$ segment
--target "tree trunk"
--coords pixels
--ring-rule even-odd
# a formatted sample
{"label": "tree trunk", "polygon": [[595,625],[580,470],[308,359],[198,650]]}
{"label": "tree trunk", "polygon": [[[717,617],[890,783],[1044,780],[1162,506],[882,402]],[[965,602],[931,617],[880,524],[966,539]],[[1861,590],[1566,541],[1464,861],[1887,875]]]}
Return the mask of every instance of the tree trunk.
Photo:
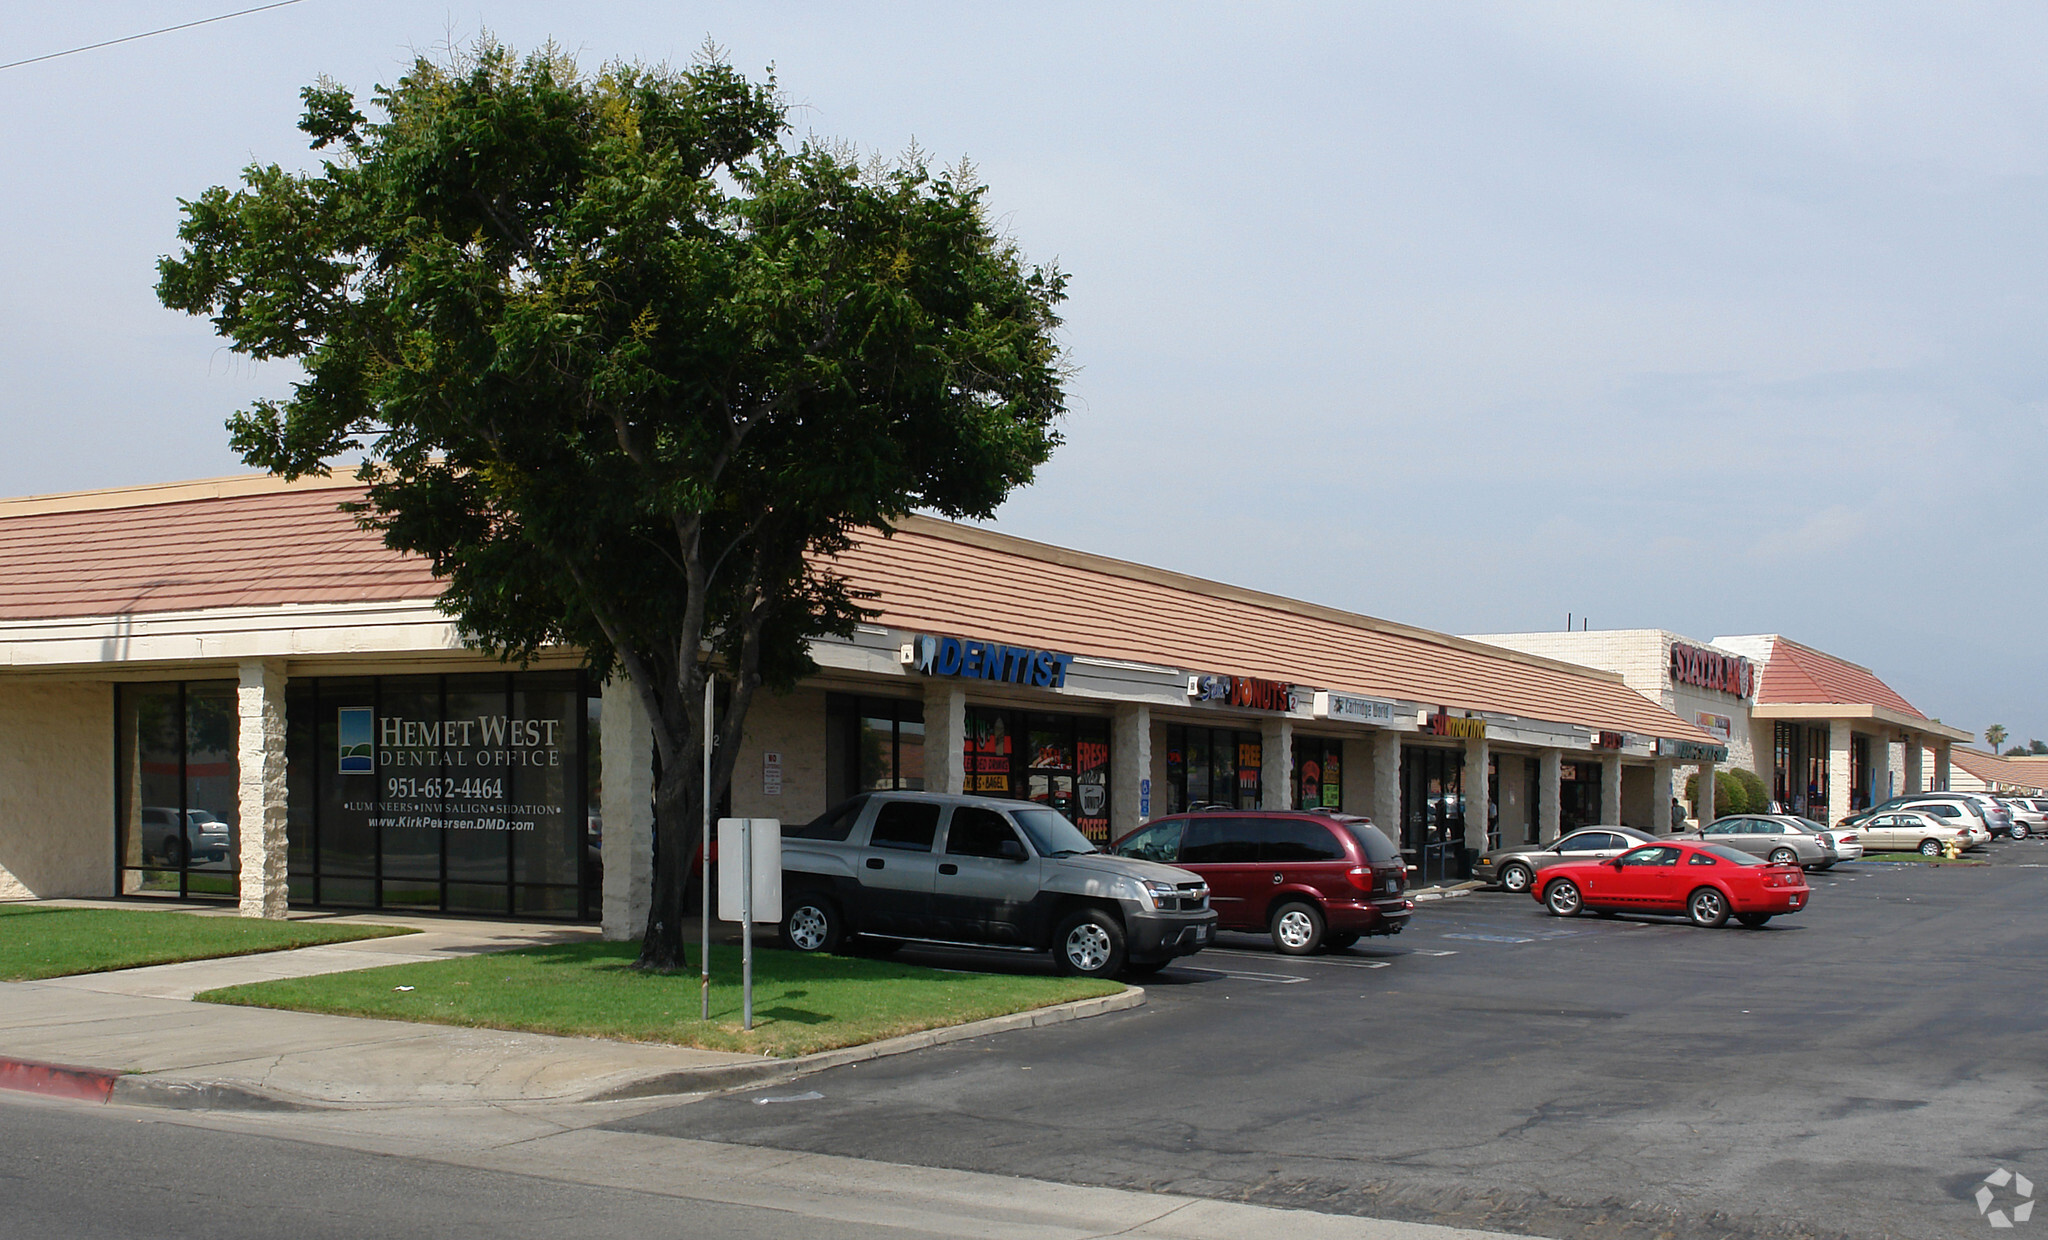
{"label": "tree trunk", "polygon": [[[664,747],[676,760],[662,767],[655,791],[655,869],[648,922],[635,968],[664,974],[688,968],[684,921],[701,910],[686,906],[690,873],[701,843],[702,805],[703,722],[700,705],[684,713],[681,736],[672,735],[672,743]],[[710,881],[708,865],[703,868],[703,881]]]}

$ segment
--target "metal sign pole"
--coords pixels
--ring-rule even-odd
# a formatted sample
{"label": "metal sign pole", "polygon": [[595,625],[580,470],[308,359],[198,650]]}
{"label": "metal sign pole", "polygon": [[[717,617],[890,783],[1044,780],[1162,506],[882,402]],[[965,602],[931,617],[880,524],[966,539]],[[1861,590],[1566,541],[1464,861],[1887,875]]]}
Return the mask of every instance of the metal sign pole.
{"label": "metal sign pole", "polygon": [[752,1026],[753,900],[753,849],[752,838],[753,818],[741,819],[741,917],[743,928],[743,1030],[750,1031]]}
{"label": "metal sign pole", "polygon": [[700,797],[702,812],[700,835],[700,893],[701,899],[700,988],[701,1020],[708,1022],[710,1011],[709,993],[710,981],[709,959],[711,908],[710,870],[711,832],[711,810],[710,791],[712,763],[714,680],[708,664],[705,675],[703,773]]}

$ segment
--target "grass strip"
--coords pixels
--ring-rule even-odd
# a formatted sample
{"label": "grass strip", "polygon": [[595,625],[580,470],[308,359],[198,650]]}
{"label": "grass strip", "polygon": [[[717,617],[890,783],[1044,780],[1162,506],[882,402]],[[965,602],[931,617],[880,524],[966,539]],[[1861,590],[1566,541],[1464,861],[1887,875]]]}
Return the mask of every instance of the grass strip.
{"label": "grass strip", "polygon": [[27,905],[0,905],[0,981],[21,981],[187,961],[259,953],[414,932],[404,927],[297,920],[276,921],[165,910],[84,909]]}
{"label": "grass strip", "polygon": [[638,943],[574,943],[236,986],[202,993],[201,1001],[367,1017],[656,1043],[790,1057],[1119,992],[1116,982],[1051,976],[960,972],[875,960],[757,949],[754,970],[754,1030],[741,1030],[740,948],[712,947],[711,1021],[700,1021],[700,985],[697,971],[663,975],[633,970]]}

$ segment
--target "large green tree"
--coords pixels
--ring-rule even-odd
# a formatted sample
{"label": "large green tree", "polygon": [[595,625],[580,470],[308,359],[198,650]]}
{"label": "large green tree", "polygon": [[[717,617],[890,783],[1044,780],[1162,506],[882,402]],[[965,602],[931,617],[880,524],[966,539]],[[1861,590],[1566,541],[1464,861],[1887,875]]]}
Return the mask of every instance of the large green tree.
{"label": "large green tree", "polygon": [[[244,460],[290,478],[361,457],[366,496],[353,510],[392,547],[427,557],[446,585],[442,603],[475,645],[516,661],[558,644],[582,649],[594,673],[626,677],[651,722],[657,756],[655,892],[639,963],[660,970],[684,965],[684,896],[703,800],[728,790],[741,729],[757,689],[785,686],[807,671],[810,638],[852,631],[861,602],[828,563],[851,534],[919,507],[954,516],[987,517],[1056,447],[1065,373],[1055,336],[1064,275],[1027,260],[992,227],[971,171],[935,171],[916,153],[886,164],[827,143],[793,143],[773,82],[753,83],[711,51],[684,70],[615,63],[590,76],[552,46],[523,59],[489,39],[444,63],[420,60],[362,114],[350,92],[326,81],[305,90],[302,128],[327,155],[317,173],[251,165],[239,189],[216,187],[183,204],[182,255],[161,260],[158,294],[167,307],[209,316],[238,353],[297,360],[305,372],[289,400],[259,402],[228,422]],[[726,686],[709,789],[701,786],[704,683],[715,674]]]}

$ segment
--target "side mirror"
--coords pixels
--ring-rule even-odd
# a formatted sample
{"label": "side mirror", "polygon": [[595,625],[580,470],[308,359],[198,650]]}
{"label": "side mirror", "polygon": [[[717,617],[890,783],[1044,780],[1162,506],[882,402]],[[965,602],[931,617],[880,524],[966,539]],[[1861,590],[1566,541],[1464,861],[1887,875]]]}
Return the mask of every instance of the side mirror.
{"label": "side mirror", "polygon": [[1001,860],[1013,862],[1022,862],[1027,859],[1025,851],[1021,843],[1014,839],[1002,840],[998,847],[998,856]]}
{"label": "side mirror", "polygon": [[1623,863],[1620,857],[1612,858],[1608,863],[1610,866],[1618,871],[1623,868]]}

